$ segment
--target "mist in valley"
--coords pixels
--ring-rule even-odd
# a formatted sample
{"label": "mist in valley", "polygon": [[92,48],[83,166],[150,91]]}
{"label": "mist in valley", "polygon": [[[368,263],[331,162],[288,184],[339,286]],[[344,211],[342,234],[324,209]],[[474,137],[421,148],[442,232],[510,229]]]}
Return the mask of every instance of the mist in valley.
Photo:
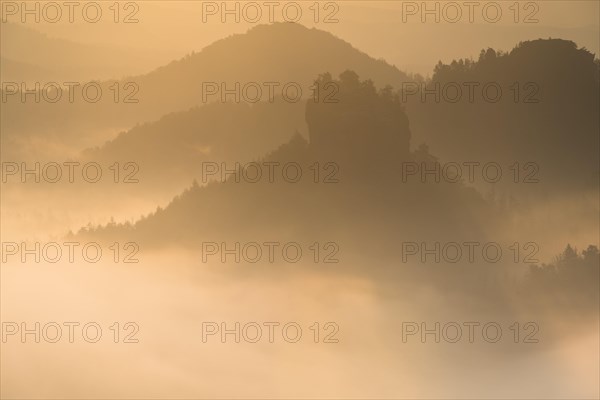
{"label": "mist in valley", "polygon": [[[476,21],[447,22],[448,14],[422,19],[418,2],[301,2],[302,18],[292,23],[284,19],[249,21],[249,14],[222,16],[219,2],[105,2],[101,21],[21,22],[19,3],[2,1],[0,121],[1,143],[0,396],[7,399],[54,398],[325,398],[554,399],[599,397],[600,208],[599,197],[600,70],[597,3],[556,1],[502,6],[503,16],[497,25],[475,12]],[[244,3],[228,2],[244,11]]]}

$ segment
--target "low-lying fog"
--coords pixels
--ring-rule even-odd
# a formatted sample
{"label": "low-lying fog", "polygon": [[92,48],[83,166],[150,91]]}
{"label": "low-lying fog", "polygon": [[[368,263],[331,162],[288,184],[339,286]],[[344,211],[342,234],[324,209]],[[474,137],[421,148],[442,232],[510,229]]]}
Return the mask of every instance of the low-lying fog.
{"label": "low-lying fog", "polygon": [[[202,263],[199,254],[168,251],[141,255],[139,264],[36,264],[6,263],[1,269],[3,338],[2,349],[2,395],[11,398],[302,398],[598,398],[598,320],[569,315],[563,312],[538,314],[517,309],[503,311],[491,310],[486,301],[462,300],[460,294],[441,295],[425,284],[398,283],[395,290],[368,276],[348,272],[350,264],[270,265]],[[423,344],[419,334],[409,335],[407,322],[427,323],[426,329],[433,329],[436,321],[443,325],[454,322],[462,327],[462,337],[455,343],[448,342],[456,336],[454,327],[441,332],[440,343],[435,343],[435,334],[428,334]],[[501,325],[502,333],[496,344],[487,341],[480,328],[491,321]],[[236,321],[240,323],[240,343],[235,343],[235,333],[227,334],[222,344],[220,333],[222,321],[233,333]],[[36,343],[34,333],[27,334],[22,344],[21,322],[35,332],[35,322],[39,322],[40,343]],[[473,343],[469,343],[468,322],[474,322]],[[519,344],[515,341],[514,323],[519,322]],[[252,344],[257,332],[255,323],[261,327],[262,337]],[[302,328],[302,336],[294,343],[297,336],[294,322]],[[57,340],[55,322],[61,327],[62,336]],[[494,328],[488,328],[487,339],[495,338]],[[103,331],[95,344],[96,331],[98,325]],[[282,326],[292,322],[284,338]],[[269,322],[272,326],[273,343],[269,342]],[[524,325],[528,322],[535,322],[540,330]],[[73,343],[69,343],[69,325],[72,330]]]}

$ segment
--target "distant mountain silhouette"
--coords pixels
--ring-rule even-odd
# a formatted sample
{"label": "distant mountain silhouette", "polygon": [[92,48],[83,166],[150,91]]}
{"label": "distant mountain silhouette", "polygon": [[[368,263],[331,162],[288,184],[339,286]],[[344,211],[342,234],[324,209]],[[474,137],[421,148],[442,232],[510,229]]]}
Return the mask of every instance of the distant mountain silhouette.
{"label": "distant mountain silhouette", "polygon": [[13,82],[27,82],[34,81],[38,77],[45,77],[49,80],[56,80],[60,79],[61,74],[54,69],[21,61],[17,61],[4,57],[0,57],[0,72],[2,75],[4,81]]}
{"label": "distant mountain silhouette", "polygon": [[271,150],[290,140],[295,131],[306,132],[306,124],[304,120],[304,103],[288,103],[280,99],[272,103],[261,102],[252,105],[245,103],[215,103],[193,108],[187,111],[171,113],[154,122],[138,125],[120,134],[114,139],[98,147],[84,151],[82,159],[111,164],[116,161],[138,163],[140,185],[151,191],[186,187],[193,179],[201,180],[202,162],[212,161],[218,163],[225,162],[232,167],[236,163],[246,163],[254,160]]}
{"label": "distant mountain silhouette", "polygon": [[[272,184],[265,178],[256,183],[238,182],[232,176],[223,183],[212,183],[202,188],[195,184],[171,202],[164,210],[160,209],[132,225],[128,224],[85,229],[78,234],[85,236],[91,235],[96,239],[121,237],[154,245],[197,245],[203,239],[230,238],[237,241],[242,237],[274,236],[282,240],[309,239],[315,235],[334,235],[374,251],[383,243],[397,242],[401,237],[427,237],[433,232],[440,236],[451,235],[455,239],[472,235],[482,236],[484,215],[489,224],[490,215],[483,200],[477,192],[460,184],[406,184],[401,179],[402,162],[411,161],[427,162],[435,160],[425,149],[409,152],[410,134],[407,120],[398,97],[387,89],[377,90],[371,81],[360,81],[356,73],[348,71],[341,74],[338,80],[324,75],[319,80],[334,81],[340,88],[340,103],[307,107],[306,117],[309,127],[310,143],[299,134],[258,162],[296,163],[303,167],[303,179],[291,184],[279,178]],[[334,161],[339,169],[335,176],[337,183],[324,183],[322,176],[316,184],[311,168],[316,161],[321,166]]]}
{"label": "distant mountain silhouette", "polygon": [[[130,48],[97,44],[86,44],[71,40],[51,37],[34,29],[15,23],[2,23],[2,34],[0,38],[0,44],[2,60],[2,80],[6,82],[16,81],[35,82],[43,83],[55,80],[59,82],[98,79],[105,79],[124,76],[140,70],[140,66],[145,64],[156,65],[157,57],[149,53],[134,50]],[[15,63],[32,66],[28,69],[24,70],[13,68]]]}
{"label": "distant mountain silhouette", "polygon": [[327,32],[292,23],[275,23],[270,25],[260,25],[250,29],[247,33],[234,35],[211,44],[198,53],[194,53],[144,75],[128,77],[119,81],[121,86],[128,82],[135,82],[140,90],[134,97],[140,101],[136,104],[114,104],[111,100],[109,85],[115,85],[113,80],[102,83],[103,91],[110,95],[100,103],[89,105],[80,101],[72,104],[65,101],[54,104],[20,104],[16,98],[3,105],[6,110],[3,126],[7,134],[16,131],[36,131],[49,124],[58,124],[65,129],[79,129],[107,127],[119,127],[145,122],[175,111],[182,111],[202,104],[202,82],[228,82],[231,88],[236,81],[242,84],[249,82],[280,82],[278,95],[281,95],[281,87],[288,82],[295,82],[303,85],[303,94],[306,99],[312,95],[308,89],[316,75],[328,72],[336,75],[347,69],[352,69],[364,77],[372,79],[380,88],[387,84],[399,86],[401,82],[410,79],[403,72],[381,60],[377,60],[358,50],[348,43]]}
{"label": "distant mountain silhouette", "polygon": [[[418,95],[407,97],[406,107],[416,137],[430,144],[432,151],[446,161],[478,160],[483,162],[494,161],[508,165],[516,161],[537,163],[540,168],[540,187],[550,192],[567,188],[593,188],[598,186],[599,168],[600,93],[599,78],[600,64],[588,50],[577,48],[576,43],[558,39],[539,40],[521,43],[508,53],[498,52],[492,49],[483,50],[477,61],[463,59],[447,64],[439,63],[431,80],[427,84],[428,88],[453,84],[462,85],[466,82],[479,83],[476,100],[469,103],[465,88],[461,101],[451,103],[442,99],[437,103],[431,94],[424,103]],[[503,89],[502,99],[496,103],[481,99],[481,88],[487,83],[496,83]],[[525,189],[530,192],[534,188],[530,185]]]}
{"label": "distant mountain silhouette", "polygon": [[[592,188],[597,185],[598,169],[598,65],[592,54],[571,42],[562,40],[538,40],[521,43],[508,54],[490,49],[482,52],[478,61],[460,60],[447,65],[439,63],[431,80],[424,83],[428,87],[477,82],[480,88],[487,83],[499,84],[504,95],[498,103],[484,102],[478,91],[474,102],[469,102],[465,93],[458,103],[435,102],[430,94],[423,103],[419,95],[407,96],[408,102],[390,102],[397,92],[388,86],[379,98],[374,85],[365,85],[349,72],[341,77],[349,91],[336,93],[336,103],[307,101],[307,123],[310,129],[310,146],[325,152],[328,159],[335,159],[365,173],[371,168],[384,169],[399,158],[405,159],[409,151],[410,132],[409,121],[418,143],[425,141],[442,161],[500,162],[506,173],[514,162],[535,162],[539,167],[540,184],[534,187],[545,192],[560,190],[566,185],[572,188]],[[224,127],[229,116],[248,121],[247,107],[212,107],[216,115],[200,111],[190,120],[189,114],[176,114],[161,122],[161,128],[147,137],[145,125],[123,135],[94,154],[95,157],[125,157],[137,148],[147,149],[150,170],[170,171],[169,165],[180,169],[182,178],[188,179],[194,175],[187,173],[200,159],[193,160],[192,149],[205,139],[191,135],[197,127]],[[304,123],[297,114],[303,105],[290,104],[284,109],[296,111],[279,120],[280,132],[271,137],[286,138],[296,129],[303,130]],[[266,144],[244,154],[229,151],[220,155],[235,154],[242,160],[262,154],[281,142],[262,140],[261,135],[271,136],[271,129],[253,133],[252,141]],[[320,36],[323,32],[291,24],[278,24],[276,29],[285,29]],[[532,185],[513,185],[511,179],[505,176],[516,193],[520,189],[529,194],[535,192]],[[316,83],[322,87],[333,81],[331,74],[323,74]],[[264,36],[274,27],[265,26],[250,31]],[[347,135],[358,128],[373,131],[370,135]],[[519,85],[519,101],[515,102],[515,91],[510,88]],[[537,102],[525,103],[523,99],[530,95]],[[241,141],[228,143],[232,148],[248,141]],[[267,111],[270,105],[265,104],[255,109]],[[397,135],[385,134],[390,129],[397,130]],[[536,84],[533,88],[524,89],[526,83]],[[193,64],[192,59],[176,63]],[[370,165],[364,165],[360,158],[367,160]],[[247,132],[254,132],[252,122]],[[250,38],[240,35],[244,42]]]}

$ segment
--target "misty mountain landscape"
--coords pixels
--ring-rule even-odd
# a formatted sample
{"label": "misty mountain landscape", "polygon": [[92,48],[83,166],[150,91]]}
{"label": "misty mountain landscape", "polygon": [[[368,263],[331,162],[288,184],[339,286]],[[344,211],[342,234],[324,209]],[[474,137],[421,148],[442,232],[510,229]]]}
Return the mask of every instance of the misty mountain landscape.
{"label": "misty mountain landscape", "polygon": [[[18,4],[2,5],[0,65],[1,219],[0,319],[2,323],[0,398],[15,399],[257,398],[488,399],[591,399],[600,397],[600,228],[600,25],[598,4],[592,2],[504,4],[499,25],[489,24],[489,14],[475,24],[464,22],[431,21],[414,2],[301,2],[301,20],[252,21],[251,6],[242,2],[102,2],[102,21],[52,24],[42,12],[41,22],[20,20]],[[239,8],[239,21],[221,10],[226,5]],[[535,16],[542,22],[521,25]]]}

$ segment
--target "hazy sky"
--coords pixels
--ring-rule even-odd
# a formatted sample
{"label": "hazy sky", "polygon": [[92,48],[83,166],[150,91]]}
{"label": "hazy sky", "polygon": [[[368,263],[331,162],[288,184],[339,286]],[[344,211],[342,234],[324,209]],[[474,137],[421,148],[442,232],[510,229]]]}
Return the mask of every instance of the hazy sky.
{"label": "hazy sky", "polygon": [[[555,1],[519,2],[518,23],[514,23],[516,1],[480,2],[473,9],[473,23],[469,23],[469,9],[460,2],[439,2],[441,22],[435,23],[430,15],[425,23],[420,22],[420,9],[412,15],[407,14],[415,4],[420,7],[421,2],[370,1],[357,1],[319,2],[318,24],[314,22],[315,10],[312,1],[296,2],[302,11],[301,23],[331,32],[376,58],[382,58],[408,72],[429,74],[438,60],[447,61],[460,57],[476,57],[482,48],[492,47],[510,51],[520,40],[554,37],[570,39],[596,53],[600,52],[599,25],[600,3],[596,1]],[[261,6],[262,16],[256,23],[236,22],[231,14],[225,23],[221,22],[220,8],[215,15],[207,15],[203,23],[203,9],[214,3],[220,6],[221,2],[181,1],[136,1],[137,9],[122,2],[121,19],[130,14],[139,19],[138,23],[126,24],[112,22],[113,12],[107,8],[113,3],[103,3],[103,18],[96,24],[87,23],[75,12],[75,23],[68,23],[65,15],[59,23],[27,23],[33,28],[52,36],[85,43],[101,43],[134,48],[138,51],[150,51],[160,54],[165,63],[172,59],[179,58],[192,51],[199,51],[216,40],[235,33],[242,33],[256,24],[269,22],[269,9]],[[482,9],[487,9],[487,15],[493,19],[496,5],[500,6],[502,14],[497,23],[486,22]],[[453,18],[457,3],[463,16],[458,23],[444,22],[444,17]],[[284,2],[279,2],[273,13],[275,20],[282,22]],[[18,16],[9,16],[8,22],[18,22]],[[322,22],[329,16],[339,22]],[[527,17],[539,22],[523,23]],[[244,10],[244,4],[253,2],[240,2],[240,10]],[[434,7],[435,2],[428,2],[428,7]],[[229,7],[233,8],[236,2],[229,2]],[[248,16],[255,10],[247,8]]]}

